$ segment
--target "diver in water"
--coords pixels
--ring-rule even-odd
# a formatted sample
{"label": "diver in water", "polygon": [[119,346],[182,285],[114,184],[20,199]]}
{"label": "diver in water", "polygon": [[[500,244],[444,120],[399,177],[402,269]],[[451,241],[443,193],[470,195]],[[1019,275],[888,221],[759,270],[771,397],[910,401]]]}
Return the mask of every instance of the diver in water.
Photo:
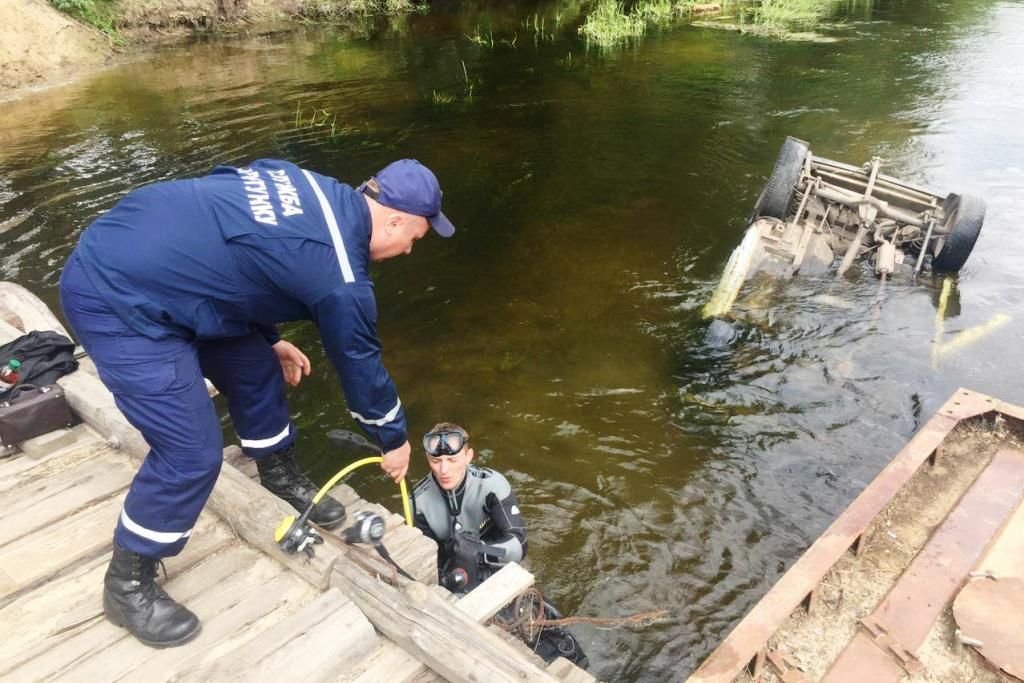
{"label": "diver in water", "polygon": [[[509,562],[523,562],[527,553],[527,537],[525,523],[515,494],[506,478],[499,472],[470,464],[474,456],[467,431],[456,423],[442,422],[424,436],[423,444],[431,473],[417,484],[414,490],[415,524],[423,533],[438,542],[438,581],[452,593],[466,594]],[[577,640],[566,629],[559,627],[543,627],[525,642],[549,664],[561,655],[584,669],[589,663]],[[545,600],[543,617],[557,620],[562,615]],[[497,616],[510,622],[515,616],[511,604]]]}

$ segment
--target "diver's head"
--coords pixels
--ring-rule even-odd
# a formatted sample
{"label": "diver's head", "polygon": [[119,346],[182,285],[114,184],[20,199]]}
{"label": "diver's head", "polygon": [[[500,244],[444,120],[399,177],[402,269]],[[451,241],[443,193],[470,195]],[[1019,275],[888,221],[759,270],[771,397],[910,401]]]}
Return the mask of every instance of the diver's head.
{"label": "diver's head", "polygon": [[451,422],[443,422],[434,426],[423,438],[423,444],[428,464],[435,479],[441,488],[448,491],[456,489],[462,482],[466,474],[466,470],[474,455],[473,449],[469,445],[469,434],[463,427]]}

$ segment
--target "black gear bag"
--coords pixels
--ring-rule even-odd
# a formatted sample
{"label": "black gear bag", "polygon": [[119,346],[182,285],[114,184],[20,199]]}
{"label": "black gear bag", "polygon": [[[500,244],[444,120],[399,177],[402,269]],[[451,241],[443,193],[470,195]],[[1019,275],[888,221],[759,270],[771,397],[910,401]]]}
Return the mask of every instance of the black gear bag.
{"label": "black gear bag", "polygon": [[[58,378],[77,369],[78,363],[74,356],[75,345],[70,339],[54,331],[32,331],[0,347],[0,367],[4,367],[12,359],[18,360],[21,365],[18,371],[18,385],[29,384],[41,387],[54,384]],[[9,391],[0,391],[0,401],[7,400]]]}

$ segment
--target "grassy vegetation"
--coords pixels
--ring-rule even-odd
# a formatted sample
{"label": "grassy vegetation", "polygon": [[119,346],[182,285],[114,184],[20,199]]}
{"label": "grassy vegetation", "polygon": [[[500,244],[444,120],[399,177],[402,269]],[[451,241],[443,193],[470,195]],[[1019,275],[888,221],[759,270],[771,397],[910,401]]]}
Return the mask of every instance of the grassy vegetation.
{"label": "grassy vegetation", "polygon": [[330,21],[356,15],[394,15],[403,14],[425,10],[429,6],[409,0],[300,0],[298,12],[302,18],[314,21]]}
{"label": "grassy vegetation", "polygon": [[838,3],[833,0],[764,0],[753,11],[753,18],[755,23],[773,27],[805,27],[815,24],[832,13]]}
{"label": "grassy vegetation", "polygon": [[119,43],[123,40],[116,27],[118,15],[114,0],[49,0],[51,5],[58,10],[98,29],[105,34],[113,41]]}
{"label": "grassy vegetation", "polygon": [[638,0],[628,12],[621,0],[599,0],[592,11],[588,14],[584,23],[579,29],[579,33],[586,38],[588,42],[604,47],[625,43],[644,36],[650,24],[665,23],[685,12],[698,3],[697,0]]}
{"label": "grassy vegetation", "polygon": [[636,12],[626,13],[622,1],[616,0],[600,0],[593,10],[587,17],[584,23],[579,29],[579,33],[589,41],[599,46],[610,46],[631,41],[643,36],[646,31],[646,20]]}
{"label": "grassy vegetation", "polygon": [[447,92],[434,90],[431,97],[431,103],[435,106],[447,106],[453,104],[456,100],[455,96]]}
{"label": "grassy vegetation", "polygon": [[871,6],[874,0],[762,0],[759,3],[740,12],[741,22],[739,29],[745,31],[780,37],[795,36],[794,31],[807,30],[819,25],[843,7]]}

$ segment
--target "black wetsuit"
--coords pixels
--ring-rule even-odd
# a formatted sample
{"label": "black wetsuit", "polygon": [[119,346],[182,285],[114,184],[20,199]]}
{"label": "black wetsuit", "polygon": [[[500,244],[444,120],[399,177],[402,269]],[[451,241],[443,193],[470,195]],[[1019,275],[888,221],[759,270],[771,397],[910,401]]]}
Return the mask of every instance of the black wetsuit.
{"label": "black wetsuit", "polygon": [[[424,534],[438,542],[438,581],[450,591],[462,594],[470,591],[509,562],[523,562],[527,552],[526,528],[516,496],[506,478],[500,472],[470,465],[462,482],[452,492],[442,489],[431,474],[420,481],[414,488],[415,524]],[[565,629],[558,627],[545,627],[527,644],[549,663],[559,656],[564,656],[583,668],[589,663],[577,640]],[[545,601],[545,618],[561,618],[556,608]],[[509,605],[504,611],[512,611]]]}

